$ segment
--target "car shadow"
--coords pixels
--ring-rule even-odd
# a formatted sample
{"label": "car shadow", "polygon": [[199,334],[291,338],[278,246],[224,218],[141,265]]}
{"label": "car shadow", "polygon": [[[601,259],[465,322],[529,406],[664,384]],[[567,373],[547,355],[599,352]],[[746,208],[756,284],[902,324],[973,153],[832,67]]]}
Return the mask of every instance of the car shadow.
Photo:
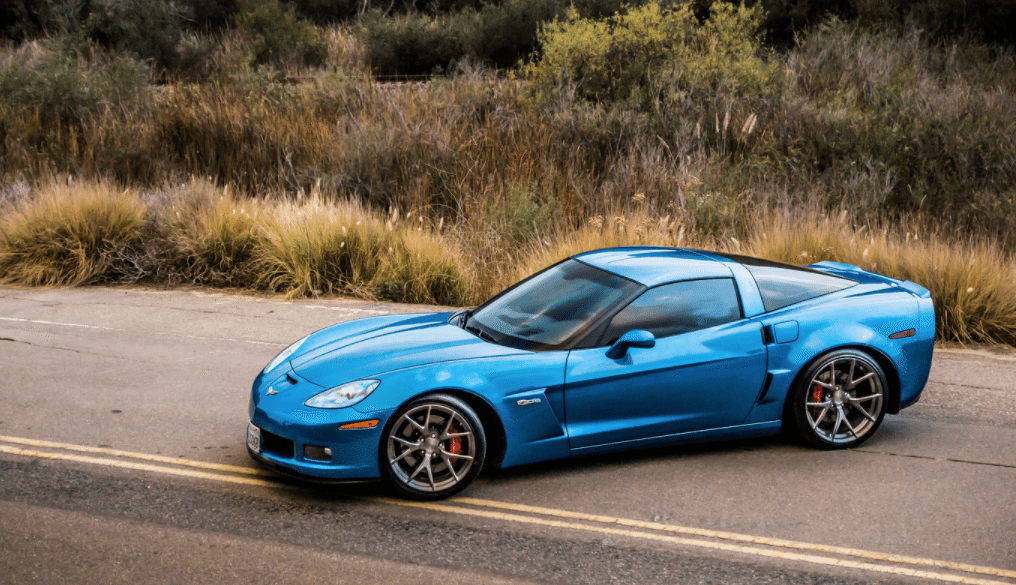
{"label": "car shadow", "polygon": [[494,470],[485,470],[480,476],[501,482],[529,479],[535,475],[558,475],[584,471],[601,470],[626,466],[633,464],[650,464],[693,458],[757,451],[773,448],[786,448],[807,450],[796,439],[782,435],[768,437],[741,439],[679,445],[641,448],[606,453],[585,455]]}

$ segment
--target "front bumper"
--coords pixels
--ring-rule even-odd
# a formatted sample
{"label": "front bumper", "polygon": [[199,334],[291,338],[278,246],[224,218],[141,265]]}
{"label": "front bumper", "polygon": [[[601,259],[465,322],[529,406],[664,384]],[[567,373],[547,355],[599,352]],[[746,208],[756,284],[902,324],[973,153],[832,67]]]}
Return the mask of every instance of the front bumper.
{"label": "front bumper", "polygon": [[315,476],[309,475],[296,468],[281,464],[261,453],[256,453],[248,447],[248,452],[251,458],[260,465],[277,474],[303,481],[310,481],[315,483],[334,484],[351,484],[377,481],[379,478],[375,477],[369,478],[338,478]]}
{"label": "front bumper", "polygon": [[[303,405],[307,397],[322,389],[299,377],[289,368],[280,368],[283,372],[268,376],[270,382],[259,375],[253,388],[249,409],[250,422],[261,431],[260,452],[255,452],[248,444],[248,451],[253,459],[267,467],[283,474],[314,481],[329,482],[368,481],[380,478],[378,460],[379,446],[383,429],[392,411],[388,410],[365,413],[352,408],[330,409],[309,408]],[[341,425],[377,419],[377,425],[372,428],[340,429]],[[327,456],[322,455],[326,449],[331,453]]]}
{"label": "front bumper", "polygon": [[[252,422],[261,430],[261,452],[256,452],[248,446],[248,451],[254,460],[275,471],[295,477],[317,481],[367,481],[379,478],[378,449],[382,424],[372,429],[341,430],[339,424],[299,425],[280,423],[259,412]],[[321,452],[326,448],[331,451],[328,460],[320,460]],[[308,450],[315,452],[316,458],[309,457]],[[357,412],[359,418],[365,418]]]}

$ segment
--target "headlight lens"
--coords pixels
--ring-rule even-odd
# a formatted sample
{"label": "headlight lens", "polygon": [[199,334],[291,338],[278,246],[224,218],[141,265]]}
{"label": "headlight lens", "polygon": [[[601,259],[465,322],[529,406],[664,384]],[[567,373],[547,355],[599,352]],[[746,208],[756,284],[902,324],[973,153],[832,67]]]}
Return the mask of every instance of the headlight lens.
{"label": "headlight lens", "polygon": [[379,384],[380,380],[360,380],[339,386],[318,394],[304,403],[307,407],[336,409],[351,406],[365,399]]}
{"label": "headlight lens", "polygon": [[307,336],[299,340],[288,347],[279,354],[267,365],[263,371],[266,373],[271,371],[285,361],[305,343],[309,336]]}

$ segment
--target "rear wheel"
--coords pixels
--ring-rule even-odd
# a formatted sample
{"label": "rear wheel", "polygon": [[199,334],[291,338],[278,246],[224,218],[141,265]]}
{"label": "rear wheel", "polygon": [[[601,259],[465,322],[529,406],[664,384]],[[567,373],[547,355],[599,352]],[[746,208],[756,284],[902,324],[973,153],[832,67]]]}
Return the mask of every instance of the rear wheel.
{"label": "rear wheel", "polygon": [[856,350],[838,350],[822,356],[808,368],[791,397],[791,409],[796,428],[805,441],[814,446],[826,449],[850,448],[861,444],[874,434],[885,416],[887,401],[886,393],[888,386],[884,373],[876,361],[864,352]]}
{"label": "rear wheel", "polygon": [[401,494],[412,499],[431,500],[447,497],[465,488],[479,474],[486,452],[485,434],[479,418],[469,406],[456,398],[446,395],[430,395],[410,402],[395,413],[386,428],[379,450],[380,466],[389,484]]}

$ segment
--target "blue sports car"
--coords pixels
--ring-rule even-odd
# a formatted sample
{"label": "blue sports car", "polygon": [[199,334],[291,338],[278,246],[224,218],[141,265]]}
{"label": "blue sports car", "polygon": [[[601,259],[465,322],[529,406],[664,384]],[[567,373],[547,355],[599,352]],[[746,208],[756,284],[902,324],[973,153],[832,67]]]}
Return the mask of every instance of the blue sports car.
{"label": "blue sports car", "polygon": [[892,279],[846,264],[822,262],[804,268],[730,254],[656,247],[629,247],[591,251],[566,259],[505,290],[474,310],[376,317],[337,324],[300,339],[273,359],[255,379],[249,407],[248,449],[254,459],[282,473],[320,481],[384,480],[405,497],[424,499],[444,498],[465,488],[484,467],[506,467],[578,455],[690,442],[774,435],[787,426],[813,447],[829,449],[855,447],[871,437],[885,417],[916,402],[925,386],[932,361],[935,321],[930,291],[914,283]]}

